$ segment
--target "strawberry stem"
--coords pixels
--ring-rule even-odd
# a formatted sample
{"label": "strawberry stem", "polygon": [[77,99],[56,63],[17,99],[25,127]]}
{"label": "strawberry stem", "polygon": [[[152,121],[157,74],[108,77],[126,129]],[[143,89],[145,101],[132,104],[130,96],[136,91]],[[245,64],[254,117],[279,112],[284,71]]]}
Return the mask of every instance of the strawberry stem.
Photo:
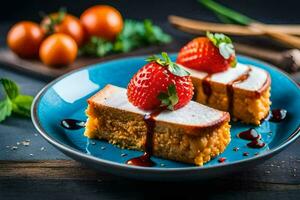
{"label": "strawberry stem", "polygon": [[188,72],[179,65],[174,62],[172,62],[170,58],[166,52],[162,52],[161,54],[162,58],[155,55],[153,55],[147,58],[146,61],[149,62],[155,62],[163,66],[167,67],[170,72],[175,75],[181,77],[190,75],[190,73]]}

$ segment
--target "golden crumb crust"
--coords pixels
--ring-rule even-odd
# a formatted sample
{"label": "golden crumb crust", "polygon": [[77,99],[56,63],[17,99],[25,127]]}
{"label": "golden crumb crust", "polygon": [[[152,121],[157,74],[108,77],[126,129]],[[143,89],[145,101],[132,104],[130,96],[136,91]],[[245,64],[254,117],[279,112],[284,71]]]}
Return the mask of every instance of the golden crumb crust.
{"label": "golden crumb crust", "polygon": [[[209,128],[193,129],[193,131],[197,131],[197,134],[188,134],[185,127],[167,124],[167,123],[159,121],[156,122],[153,138],[153,154],[156,156],[177,161],[195,164],[200,166],[207,162],[224,151],[230,140],[230,130],[229,119],[217,125]],[[88,120],[86,124],[85,137],[103,139],[122,148],[138,150],[145,150],[146,134],[147,128],[142,115],[90,103],[85,113],[88,115]]]}
{"label": "golden crumb crust", "polygon": [[[260,91],[256,93],[238,89],[234,87],[232,99],[228,98],[228,93],[226,85],[217,83],[211,82],[211,96],[206,96],[203,90],[202,81],[196,78],[192,78],[195,90],[194,100],[198,102],[223,111],[228,111],[232,109],[230,112],[232,118],[242,120],[243,122],[252,124],[259,125],[264,118],[268,115],[270,108],[271,103],[270,98],[270,79],[268,79]],[[232,101],[232,108],[229,108],[230,100]]]}

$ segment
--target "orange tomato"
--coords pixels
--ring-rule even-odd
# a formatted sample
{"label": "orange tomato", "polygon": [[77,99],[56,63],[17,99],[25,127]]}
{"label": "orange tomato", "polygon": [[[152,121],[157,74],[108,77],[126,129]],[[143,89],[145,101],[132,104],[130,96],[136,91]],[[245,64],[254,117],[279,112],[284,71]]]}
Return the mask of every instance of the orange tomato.
{"label": "orange tomato", "polygon": [[41,45],[39,53],[41,59],[44,64],[51,66],[57,66],[68,65],[72,63],[75,59],[77,55],[78,48],[76,43],[74,39],[71,37],[65,34],[61,33],[55,33],[46,38]]}
{"label": "orange tomato", "polygon": [[42,29],[46,32],[47,32],[51,31],[48,29],[53,29],[54,34],[55,33],[63,33],[68,35],[72,37],[76,42],[79,47],[83,42],[84,38],[84,30],[82,25],[79,19],[76,17],[72,15],[68,14],[65,13],[61,21],[54,24],[51,24],[51,19],[56,20],[59,18],[59,13],[53,13],[46,17],[42,20],[41,25]]}
{"label": "orange tomato", "polygon": [[14,25],[9,31],[7,37],[7,43],[10,49],[19,56],[25,58],[32,58],[38,56],[39,48],[42,41],[44,37],[43,31],[40,29],[39,25],[33,22],[27,21],[23,21]]}
{"label": "orange tomato", "polygon": [[123,27],[123,20],[121,15],[119,11],[114,8],[110,6],[104,5],[99,5],[91,7],[84,11],[80,17],[82,24],[86,31],[89,36],[96,36],[101,37],[108,40],[114,40],[117,35],[117,34],[121,32]]}

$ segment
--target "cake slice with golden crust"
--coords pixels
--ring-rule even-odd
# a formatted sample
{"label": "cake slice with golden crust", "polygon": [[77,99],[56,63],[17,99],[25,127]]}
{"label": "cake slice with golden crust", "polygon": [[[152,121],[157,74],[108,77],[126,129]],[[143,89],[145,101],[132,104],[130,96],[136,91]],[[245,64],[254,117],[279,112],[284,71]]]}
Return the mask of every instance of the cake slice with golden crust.
{"label": "cake slice with golden crust", "polygon": [[[213,109],[193,101],[190,101],[185,107],[172,111],[164,110],[154,118],[155,124],[152,139],[152,148],[153,155],[167,159],[200,165],[202,165],[224,151],[230,140],[230,127],[229,123],[230,119],[229,113]],[[148,113],[146,111],[139,109],[127,101],[126,89],[111,85],[108,85],[88,100],[88,107],[86,111],[88,118],[84,135],[90,138],[95,138],[107,140],[111,143],[117,145],[122,148],[134,149],[143,151],[146,147],[147,131],[147,126],[144,120],[144,116]]]}
{"label": "cake slice with golden crust", "polygon": [[212,74],[188,68],[184,68],[190,73],[195,90],[194,100],[198,102],[220,110],[231,112],[231,117],[242,120],[244,122],[259,125],[262,119],[263,119],[268,115],[271,103],[270,100],[270,85],[271,81],[270,76],[265,70],[254,66],[238,63],[235,68],[230,68],[225,71]]}

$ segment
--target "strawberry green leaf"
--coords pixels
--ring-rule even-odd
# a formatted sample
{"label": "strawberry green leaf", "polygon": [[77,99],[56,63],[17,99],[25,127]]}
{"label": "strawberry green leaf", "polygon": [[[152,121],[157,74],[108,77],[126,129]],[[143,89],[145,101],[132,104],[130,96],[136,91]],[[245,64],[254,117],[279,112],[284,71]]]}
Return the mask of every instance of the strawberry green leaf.
{"label": "strawberry green leaf", "polygon": [[214,33],[207,32],[206,34],[210,41],[219,49],[219,53],[221,54],[224,59],[228,59],[232,56],[235,55],[235,50],[231,40],[228,36],[224,35],[225,34],[218,33],[212,34]]}
{"label": "strawberry green leaf", "polygon": [[170,72],[175,75],[181,77],[190,75],[190,73],[188,72],[183,68],[179,65],[173,62],[172,62],[170,58],[166,52],[162,52],[161,54],[162,58],[159,57],[154,55],[147,58],[146,61],[149,62],[156,62],[162,66],[163,66],[167,67]]}
{"label": "strawberry green leaf", "polygon": [[234,49],[232,44],[222,43],[220,43],[219,47],[219,51],[222,56],[226,59],[229,59],[231,55],[235,54],[234,53]]}
{"label": "strawberry green leaf", "polygon": [[0,81],[1,82],[6,94],[7,94],[8,98],[11,100],[15,99],[19,94],[19,88],[16,83],[10,80],[5,78],[1,78]]}
{"label": "strawberry green leaf", "polygon": [[161,100],[161,106],[163,107],[167,107],[167,109],[172,110],[174,110],[174,107],[178,102],[179,101],[175,85],[174,84],[170,84],[166,93],[162,92],[158,95],[158,99]]}
{"label": "strawberry green leaf", "polygon": [[12,103],[9,98],[7,98],[1,101],[0,102],[0,122],[4,121],[6,118],[7,117],[11,115],[12,111]]}
{"label": "strawberry green leaf", "polygon": [[189,76],[190,74],[190,73],[181,67],[177,64],[176,63],[172,63],[168,65],[168,70],[173,74],[177,76],[183,77],[184,76]]}

